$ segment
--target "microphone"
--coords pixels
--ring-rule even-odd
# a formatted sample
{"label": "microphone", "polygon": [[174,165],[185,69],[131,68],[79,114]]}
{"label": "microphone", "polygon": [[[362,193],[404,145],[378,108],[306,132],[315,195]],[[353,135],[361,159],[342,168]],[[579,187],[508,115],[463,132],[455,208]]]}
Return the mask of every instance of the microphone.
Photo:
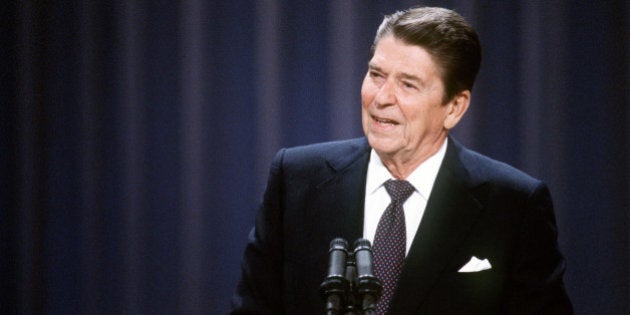
{"label": "microphone", "polygon": [[364,314],[376,314],[376,304],[381,295],[382,287],[380,280],[374,275],[373,268],[373,256],[370,243],[367,239],[360,238],[355,241],[354,246],[354,257],[356,262],[357,272],[356,284],[360,302]]}
{"label": "microphone", "polygon": [[330,242],[329,257],[329,263],[328,274],[327,276],[320,286],[320,292],[322,297],[326,299],[326,314],[332,315],[341,314],[343,304],[342,302],[348,290],[348,281],[345,276],[346,270],[346,265],[348,253],[347,249],[348,245],[347,241],[342,238],[335,238]]}

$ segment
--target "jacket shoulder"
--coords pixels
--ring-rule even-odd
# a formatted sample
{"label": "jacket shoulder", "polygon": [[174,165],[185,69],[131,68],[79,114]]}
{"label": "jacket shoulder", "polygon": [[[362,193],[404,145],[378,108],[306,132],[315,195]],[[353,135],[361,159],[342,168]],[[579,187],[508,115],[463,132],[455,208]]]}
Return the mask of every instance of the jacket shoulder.
{"label": "jacket shoulder", "polygon": [[281,156],[283,169],[300,169],[304,170],[310,167],[315,167],[323,165],[327,165],[337,170],[344,168],[370,150],[369,146],[365,138],[354,139],[326,142],[281,149],[276,158],[277,160]]}
{"label": "jacket shoulder", "polygon": [[541,185],[542,181],[508,164],[494,159],[465,147],[461,145],[457,144],[455,150],[456,158],[461,162],[470,181],[475,184],[491,183],[497,185],[530,191]]}

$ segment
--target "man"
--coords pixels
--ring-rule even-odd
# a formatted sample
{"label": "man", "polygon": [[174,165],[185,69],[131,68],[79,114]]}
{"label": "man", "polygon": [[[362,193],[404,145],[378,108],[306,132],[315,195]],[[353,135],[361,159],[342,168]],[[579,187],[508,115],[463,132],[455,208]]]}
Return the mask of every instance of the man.
{"label": "man", "polygon": [[[572,308],[563,286],[564,261],[557,247],[555,222],[550,195],[545,184],[511,167],[466,149],[448,135],[467,110],[475,77],[481,61],[481,50],[476,32],[463,18],[453,11],[439,8],[415,8],[385,17],[377,32],[362,89],[362,121],[365,138],[284,149],[275,156],[263,202],[244,254],[242,274],[233,303],[233,313],[278,314],[320,314],[324,312],[324,302],[318,294],[318,287],[326,275],[329,241],[336,237],[352,240],[363,237],[373,242],[376,274],[384,284],[383,296],[378,304],[378,314],[449,314],[572,313]],[[398,192],[409,191],[400,200]]]}

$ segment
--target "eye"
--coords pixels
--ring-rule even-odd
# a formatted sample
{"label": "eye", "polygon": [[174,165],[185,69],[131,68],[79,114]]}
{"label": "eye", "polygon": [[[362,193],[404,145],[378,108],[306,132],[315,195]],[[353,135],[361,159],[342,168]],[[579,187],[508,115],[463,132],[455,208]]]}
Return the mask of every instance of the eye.
{"label": "eye", "polygon": [[374,71],[369,71],[369,76],[373,78],[379,78],[383,76],[378,72]]}
{"label": "eye", "polygon": [[415,90],[417,89],[416,85],[410,82],[404,81],[402,81],[402,84],[405,89],[411,89]]}

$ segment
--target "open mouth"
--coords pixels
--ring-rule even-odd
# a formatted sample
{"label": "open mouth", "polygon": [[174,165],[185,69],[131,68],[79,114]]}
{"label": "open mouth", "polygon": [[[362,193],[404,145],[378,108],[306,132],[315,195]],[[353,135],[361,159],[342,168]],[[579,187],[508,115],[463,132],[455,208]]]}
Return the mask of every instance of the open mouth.
{"label": "open mouth", "polygon": [[398,125],[399,123],[393,120],[388,119],[375,116],[372,116],[372,119],[378,124],[387,126],[391,126]]}

